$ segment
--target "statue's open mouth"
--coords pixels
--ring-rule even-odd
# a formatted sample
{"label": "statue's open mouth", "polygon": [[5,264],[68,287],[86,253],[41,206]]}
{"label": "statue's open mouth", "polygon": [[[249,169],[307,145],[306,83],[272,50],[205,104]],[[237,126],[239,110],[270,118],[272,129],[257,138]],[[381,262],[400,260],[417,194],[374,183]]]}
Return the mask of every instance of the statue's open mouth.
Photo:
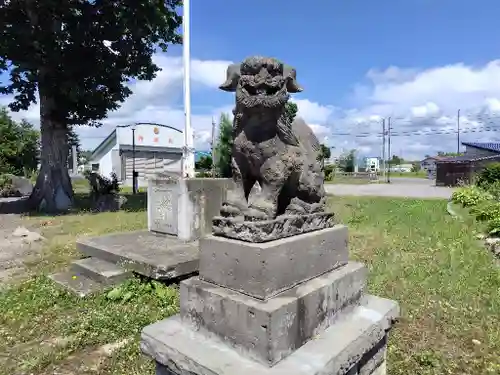
{"label": "statue's open mouth", "polygon": [[264,85],[254,86],[250,84],[242,85],[242,90],[245,95],[251,96],[266,97],[286,95],[287,93],[286,86],[276,86]]}
{"label": "statue's open mouth", "polygon": [[243,89],[247,95],[256,96],[274,96],[279,94],[285,91],[287,89],[283,87],[271,86],[263,86],[255,87],[251,85],[244,85]]}
{"label": "statue's open mouth", "polygon": [[286,84],[263,82],[246,82],[244,81],[239,83],[236,89],[236,97],[238,102],[247,108],[258,107],[267,107],[269,108],[281,106],[285,104],[289,97],[287,90]]}

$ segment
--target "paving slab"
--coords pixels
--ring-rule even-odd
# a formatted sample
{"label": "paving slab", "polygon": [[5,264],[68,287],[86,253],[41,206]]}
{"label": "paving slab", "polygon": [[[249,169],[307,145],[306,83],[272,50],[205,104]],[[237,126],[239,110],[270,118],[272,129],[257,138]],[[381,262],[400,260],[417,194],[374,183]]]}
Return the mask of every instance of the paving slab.
{"label": "paving slab", "polygon": [[76,248],[82,253],[90,257],[98,258],[118,265],[126,269],[157,280],[168,280],[186,276],[198,272],[199,256],[198,241],[184,242],[174,236],[162,235],[143,230],[123,233],[116,233],[97,237],[78,239]]}
{"label": "paving slab", "polygon": [[[399,311],[398,304],[393,301],[369,295],[365,295],[361,304],[343,319],[336,322],[325,331],[301,347],[289,356],[272,367],[267,366],[244,356],[230,347],[223,341],[193,330],[189,325],[183,324],[179,315],[148,326],[143,330],[141,338],[141,351],[155,359],[157,363],[157,374],[179,375],[184,374],[201,375],[332,375],[357,374],[368,361],[367,354],[373,357],[373,348],[385,345],[386,335]],[[383,363],[383,356],[379,365],[373,364],[376,372]]]}

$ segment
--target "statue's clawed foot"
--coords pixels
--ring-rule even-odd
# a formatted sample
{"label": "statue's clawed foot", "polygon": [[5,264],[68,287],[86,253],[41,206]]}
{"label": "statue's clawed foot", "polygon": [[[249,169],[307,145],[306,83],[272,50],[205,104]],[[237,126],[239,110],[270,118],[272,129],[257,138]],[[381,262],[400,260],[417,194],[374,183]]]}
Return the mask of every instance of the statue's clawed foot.
{"label": "statue's clawed foot", "polygon": [[225,202],[223,204],[220,212],[223,217],[234,217],[243,216],[243,214],[242,210],[238,207],[229,203]]}
{"label": "statue's clawed foot", "polygon": [[267,213],[259,209],[257,209],[252,207],[250,208],[249,208],[244,212],[245,220],[251,221],[255,221],[266,220],[270,218]]}
{"label": "statue's clawed foot", "polygon": [[302,200],[298,198],[293,198],[285,211],[285,215],[299,215],[310,214],[324,211],[325,201],[323,198],[320,202],[314,203],[309,203]]}

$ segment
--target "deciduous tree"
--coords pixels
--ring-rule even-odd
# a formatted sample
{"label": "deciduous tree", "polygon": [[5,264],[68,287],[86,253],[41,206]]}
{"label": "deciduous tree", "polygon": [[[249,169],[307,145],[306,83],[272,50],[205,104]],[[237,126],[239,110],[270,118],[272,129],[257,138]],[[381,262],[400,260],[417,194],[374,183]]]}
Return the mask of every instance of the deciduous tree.
{"label": "deciduous tree", "polygon": [[217,170],[217,174],[221,177],[227,178],[232,177],[231,160],[232,155],[233,139],[233,129],[232,122],[228,114],[222,114],[220,119],[218,141],[215,150],[215,155],[216,159],[215,164]]}
{"label": "deciduous tree", "polygon": [[285,110],[288,118],[292,123],[296,116],[298,111],[298,107],[297,104],[292,102],[288,101],[285,106]]}
{"label": "deciduous tree", "polygon": [[5,108],[0,108],[0,174],[7,173],[14,174],[19,176],[26,175],[37,169],[39,150],[39,132],[28,122],[24,120],[19,123],[13,120]]}
{"label": "deciduous tree", "polygon": [[127,84],[133,80],[152,80],[160,68],[151,60],[158,47],[165,51],[168,45],[182,43],[178,30],[182,20],[177,11],[183,0],[12,0],[0,2],[0,72],[7,71],[11,78],[6,84],[0,83],[0,94],[13,95],[9,108],[14,111],[25,110],[34,103],[40,103],[41,152],[41,169],[30,202],[33,206],[43,207],[50,212],[68,208],[71,204],[73,193],[67,167],[69,127],[85,124],[98,126],[110,111],[117,109],[132,92]]}

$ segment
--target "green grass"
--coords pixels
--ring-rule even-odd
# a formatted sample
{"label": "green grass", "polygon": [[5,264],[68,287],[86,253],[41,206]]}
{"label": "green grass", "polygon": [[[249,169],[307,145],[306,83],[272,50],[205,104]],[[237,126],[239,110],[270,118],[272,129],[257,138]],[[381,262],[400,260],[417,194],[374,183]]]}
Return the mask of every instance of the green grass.
{"label": "green grass", "polygon": [[333,201],[334,207],[350,228],[351,240],[350,244],[351,256],[367,264],[370,270],[369,283],[369,292],[399,301],[402,311],[402,317],[391,334],[388,359],[389,374],[500,374],[500,364],[498,358],[500,351],[500,269],[496,267],[491,254],[474,238],[475,222],[469,218],[462,221],[454,219],[446,212],[446,201],[433,201],[373,198],[343,198]]}
{"label": "green grass", "polygon": [[420,171],[418,172],[392,172],[391,171],[390,176],[395,177],[416,178],[421,178],[426,179],[427,177],[427,173],[425,172]]}
{"label": "green grass", "polygon": [[[402,317],[390,335],[388,360],[389,374],[500,374],[498,355],[500,348],[500,269],[494,265],[492,255],[473,238],[477,225],[472,219],[456,220],[446,213],[446,201],[339,197],[330,200],[340,220],[349,226],[351,257],[367,264],[370,270],[368,292],[397,300],[401,305]],[[29,218],[41,226],[48,240],[46,248],[39,261],[31,265],[35,276],[0,293],[0,374],[87,374],[140,375],[155,374],[152,361],[141,356],[138,345],[140,329],[177,311],[177,293],[175,289],[137,279],[127,283],[121,290],[84,300],[71,296],[55,286],[42,275],[66,265],[77,256],[74,244],[76,237],[143,228],[147,225],[145,211],[126,211],[117,213],[90,214],[82,213],[51,218]],[[119,342],[128,339],[123,346],[110,355],[102,355],[101,345]],[[81,368],[82,362],[91,367]]]}

